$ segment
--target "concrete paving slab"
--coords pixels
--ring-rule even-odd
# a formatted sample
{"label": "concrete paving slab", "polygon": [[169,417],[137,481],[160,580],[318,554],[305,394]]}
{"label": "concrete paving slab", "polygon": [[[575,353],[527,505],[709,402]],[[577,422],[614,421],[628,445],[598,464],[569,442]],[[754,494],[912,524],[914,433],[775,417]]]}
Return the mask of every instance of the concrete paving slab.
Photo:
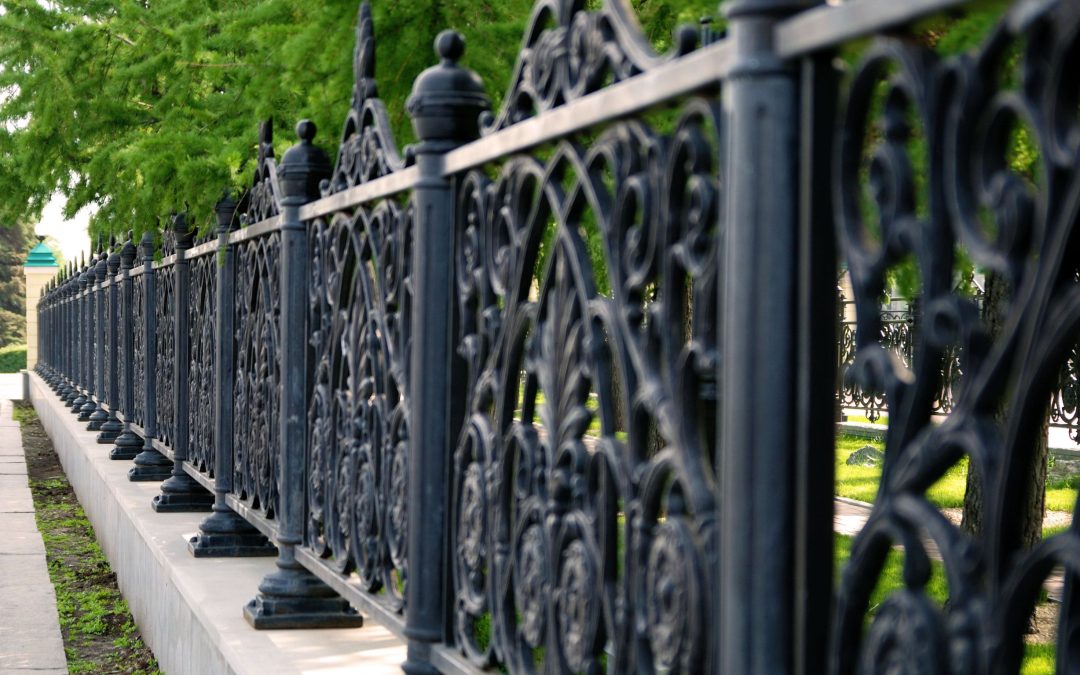
{"label": "concrete paving slab", "polygon": [[12,491],[23,489],[28,489],[29,485],[27,475],[20,475],[9,474],[5,475],[0,475],[0,493],[5,493]]}
{"label": "concrete paving slab", "polygon": [[0,494],[0,513],[34,513],[34,508],[31,494],[28,488],[23,490],[14,490],[9,493]]}
{"label": "concrete paving slab", "polygon": [[0,401],[0,451],[4,460],[0,465],[0,548],[0,673],[66,673],[66,659],[56,606],[55,592],[47,570],[44,545],[36,524],[31,493],[27,485],[26,469],[19,430],[11,418],[12,407],[9,401]]}
{"label": "concrete paving slab", "polygon": [[44,565],[45,548],[40,535],[36,530],[32,532],[15,532],[7,533],[0,544],[0,556],[40,556]]}
{"label": "concrete paving slab", "polygon": [[[37,524],[33,513],[0,513],[0,531],[6,534],[21,533],[38,533]],[[2,550],[2,544],[0,544],[0,550]]]}
{"label": "concrete paving slab", "polygon": [[0,555],[0,593],[5,593],[4,589],[15,587],[28,587],[32,588],[50,586],[51,593],[51,582],[48,572],[45,567],[38,565],[26,556],[10,555]]}

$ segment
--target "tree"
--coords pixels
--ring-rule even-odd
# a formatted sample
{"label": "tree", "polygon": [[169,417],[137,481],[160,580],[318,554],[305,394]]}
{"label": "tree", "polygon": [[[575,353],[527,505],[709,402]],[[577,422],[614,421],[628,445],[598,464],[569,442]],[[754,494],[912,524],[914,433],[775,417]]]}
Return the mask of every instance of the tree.
{"label": "tree", "polygon": [[16,221],[14,225],[0,228],[0,347],[25,343],[25,278],[23,272],[23,266],[26,256],[35,242],[32,228],[23,221]]}
{"label": "tree", "polygon": [[[314,120],[320,129],[318,140],[333,156],[351,96],[356,0],[313,3],[296,0],[171,0],[115,3],[108,0],[0,1],[0,195],[0,222],[36,216],[56,191],[67,197],[67,216],[92,203],[100,208],[90,221],[91,235],[151,229],[173,212],[186,207],[208,228],[213,204],[225,186],[242,187],[248,179],[260,120],[273,118],[279,152],[295,141],[292,127],[302,116]],[[436,33],[449,26],[463,32],[469,44],[465,62],[481,75],[496,105],[507,86],[534,0],[415,0],[408,2],[374,1],[378,62],[393,65],[376,73],[397,139],[402,146],[414,139],[404,105],[416,74],[436,61],[431,47]],[[649,37],[660,50],[668,47],[673,26],[715,11],[714,0],[634,0]]]}

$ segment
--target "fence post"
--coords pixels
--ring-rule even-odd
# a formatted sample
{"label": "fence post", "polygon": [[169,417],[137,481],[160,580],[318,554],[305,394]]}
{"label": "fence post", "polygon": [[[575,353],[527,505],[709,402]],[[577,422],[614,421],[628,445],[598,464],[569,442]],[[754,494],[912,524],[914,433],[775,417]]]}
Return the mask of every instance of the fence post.
{"label": "fence post", "polygon": [[308,246],[306,228],[299,215],[300,207],[318,196],[320,182],[329,178],[331,171],[329,159],[325,152],[311,143],[317,130],[313,122],[302,120],[295,129],[301,141],[285,153],[277,172],[283,195],[281,203],[281,311],[280,315],[281,363],[281,453],[279,489],[278,570],[266,576],[260,584],[259,593],[244,609],[245,618],[256,628],[316,628],[361,626],[362,618],[349,604],[296,560],[295,548],[302,543],[306,494],[307,390],[307,355],[309,348],[307,328],[308,300]]}
{"label": "fence post", "polygon": [[803,0],[737,0],[726,6],[735,55],[723,98],[726,125],[725,174],[727,186],[720,309],[720,334],[724,352],[719,410],[721,480],[719,594],[719,672],[764,675],[793,672],[795,601],[793,556],[789,555],[794,540],[795,424],[776,421],[796,419],[796,320],[798,117],[796,72],[776,55],[773,40],[776,21],[808,3]]}
{"label": "fence post", "polygon": [[171,475],[172,463],[152,446],[157,432],[156,427],[157,406],[155,381],[156,375],[156,312],[155,275],[153,266],[154,244],[152,232],[146,231],[143,236],[140,246],[144,268],[143,274],[144,292],[143,304],[144,308],[144,320],[141,326],[136,326],[135,330],[144,330],[145,370],[144,440],[142,450],[133,460],[134,465],[128,472],[129,481],[163,481]]}
{"label": "fence post", "polygon": [[92,431],[100,431],[102,426],[109,418],[102,405],[107,403],[105,396],[105,373],[107,365],[105,351],[105,303],[106,291],[104,284],[107,274],[108,262],[108,251],[103,250],[99,256],[98,261],[94,268],[94,318],[95,354],[95,391],[97,398],[97,403],[89,414],[87,430]]}
{"label": "fence post", "polygon": [[262,534],[233,511],[226,502],[226,495],[233,490],[233,471],[234,451],[233,447],[235,354],[234,328],[235,312],[235,248],[228,240],[236,219],[237,203],[227,192],[215,207],[219,254],[217,269],[215,344],[215,412],[214,499],[211,516],[202,522],[198,533],[189,540],[188,550],[194,557],[230,557],[274,555],[278,551]]}
{"label": "fence post", "polygon": [[152,499],[152,508],[157,512],[188,512],[209,511],[213,503],[213,495],[187,474],[183,466],[187,459],[190,436],[189,423],[189,361],[190,347],[189,318],[190,264],[186,252],[192,247],[195,233],[185,214],[181,213],[173,217],[172,224],[176,237],[176,256],[173,281],[174,290],[173,345],[173,401],[167,403],[172,403],[174,415],[174,435],[172,439],[173,459],[171,476],[161,484],[161,493]]}
{"label": "fence post", "polygon": [[118,400],[124,415],[123,427],[110,454],[111,460],[124,460],[133,459],[138,455],[143,443],[130,427],[134,414],[134,394],[135,384],[134,359],[134,331],[140,328],[134,325],[133,289],[130,271],[134,266],[137,251],[130,232],[120,251],[120,265],[121,281],[119,302],[126,308],[124,315],[125,323],[117,328],[121,333],[120,338],[123,342],[123,358],[120,367],[124,368],[124,391],[119,393]]}
{"label": "fence post", "polygon": [[415,190],[415,240],[413,272],[414,294],[411,363],[411,392],[408,491],[408,569],[406,635],[409,641],[405,672],[414,674],[438,672],[430,662],[431,647],[446,640],[449,630],[447,603],[449,591],[447,526],[449,467],[453,441],[450,383],[454,355],[452,329],[454,280],[453,259],[455,225],[452,181],[443,175],[444,156],[448,151],[479,136],[479,116],[490,107],[481,82],[476,74],[457,65],[466,48],[462,36],[452,31],[442,31],[434,44],[442,63],[427,69],[416,79],[407,107],[420,143],[416,150],[420,177]]}
{"label": "fence post", "polygon": [[110,357],[105,365],[108,370],[108,397],[109,411],[106,419],[102,424],[96,441],[100,444],[110,444],[116,441],[125,426],[120,422],[117,412],[121,404],[121,399],[118,389],[119,385],[118,378],[120,363],[118,346],[119,334],[118,310],[119,312],[119,294],[117,276],[121,262],[120,250],[114,241],[107,263],[107,277],[110,282],[106,301],[109,307],[107,333],[107,340],[110,347]]}

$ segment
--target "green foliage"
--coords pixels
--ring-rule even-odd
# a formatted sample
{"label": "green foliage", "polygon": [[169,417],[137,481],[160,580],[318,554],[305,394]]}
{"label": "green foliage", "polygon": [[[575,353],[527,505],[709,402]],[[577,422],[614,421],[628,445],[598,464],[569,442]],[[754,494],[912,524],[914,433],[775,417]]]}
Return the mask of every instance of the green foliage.
{"label": "green foliage", "polygon": [[26,368],[27,362],[27,346],[24,344],[10,345],[4,347],[0,347],[0,373],[16,373]]}
{"label": "green foliage", "polygon": [[[25,277],[23,269],[27,254],[36,242],[32,229],[24,219],[14,218],[8,226],[0,225],[0,346],[25,342]],[[4,161],[0,155],[0,166]]]}
{"label": "green foliage", "polygon": [[[321,131],[317,141],[333,154],[351,98],[357,0],[310,3],[297,0],[166,0],[152,3],[68,0],[46,3],[17,0],[4,3],[0,21],[0,90],[7,95],[0,102],[0,223],[36,216],[56,190],[67,198],[66,216],[92,203],[100,208],[91,220],[91,233],[153,230],[173,211],[188,208],[202,227],[209,227],[213,204],[225,186],[242,187],[249,182],[260,120],[273,117],[278,155],[294,141],[292,126],[302,117],[314,119]],[[388,1],[373,1],[380,96],[385,100],[396,137],[402,146],[414,139],[404,105],[416,75],[436,61],[431,44],[439,31],[450,26],[464,33],[469,46],[464,62],[480,74],[497,108],[509,83],[533,4],[532,0]],[[674,25],[717,12],[713,0],[634,0],[646,35],[660,51],[669,48]]]}

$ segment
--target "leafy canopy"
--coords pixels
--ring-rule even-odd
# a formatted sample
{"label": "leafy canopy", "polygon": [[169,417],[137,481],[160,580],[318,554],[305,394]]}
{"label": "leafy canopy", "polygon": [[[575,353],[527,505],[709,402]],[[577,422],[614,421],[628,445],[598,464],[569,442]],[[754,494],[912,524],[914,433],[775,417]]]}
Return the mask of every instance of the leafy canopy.
{"label": "leafy canopy", "polygon": [[[313,118],[320,130],[318,142],[334,151],[351,96],[357,0],[331,0],[316,3],[293,0],[54,0],[0,0],[0,195],[0,223],[35,218],[56,190],[67,198],[66,216],[90,204],[99,207],[90,224],[92,235],[157,228],[171,212],[188,208],[205,228],[214,203],[224,187],[243,187],[253,167],[259,121],[273,117],[279,153],[295,139],[291,128],[300,117]],[[374,1],[379,87],[401,146],[413,140],[404,105],[416,74],[436,61],[431,48],[435,35],[447,26],[461,30],[470,45],[465,62],[482,76],[496,104],[508,82],[532,7],[532,0],[411,0],[407,2]],[[663,51],[677,22],[693,22],[717,9],[713,0],[634,0],[647,36]]]}

